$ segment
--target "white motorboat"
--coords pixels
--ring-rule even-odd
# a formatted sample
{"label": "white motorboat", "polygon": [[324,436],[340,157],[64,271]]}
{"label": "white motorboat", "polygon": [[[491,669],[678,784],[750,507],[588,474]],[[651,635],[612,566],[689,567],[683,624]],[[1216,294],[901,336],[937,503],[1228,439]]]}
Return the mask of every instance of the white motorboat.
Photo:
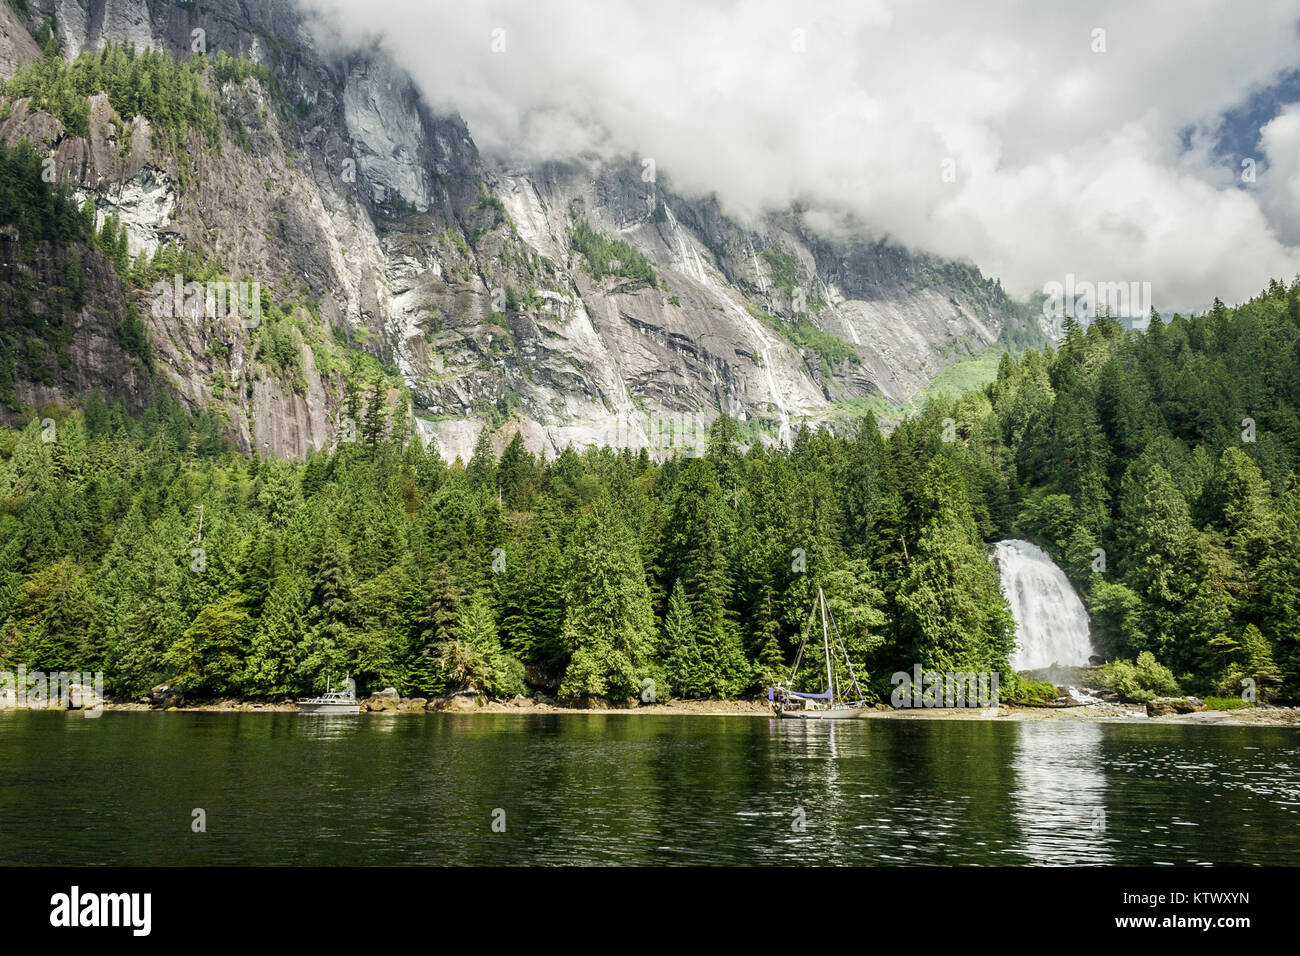
{"label": "white motorboat", "polygon": [[361,707],[355,696],[355,685],[349,680],[347,689],[335,691],[330,685],[326,693],[320,697],[299,699],[297,703],[300,713],[318,715],[354,715],[360,713]]}

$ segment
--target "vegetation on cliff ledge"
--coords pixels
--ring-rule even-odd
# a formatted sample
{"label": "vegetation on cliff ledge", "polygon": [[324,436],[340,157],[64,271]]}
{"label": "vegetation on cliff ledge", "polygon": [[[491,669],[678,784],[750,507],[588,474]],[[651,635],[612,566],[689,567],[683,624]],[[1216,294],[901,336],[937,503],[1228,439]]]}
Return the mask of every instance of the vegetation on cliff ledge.
{"label": "vegetation on cliff ledge", "polygon": [[593,278],[599,280],[608,276],[614,276],[644,282],[653,287],[657,280],[650,261],[640,252],[623,240],[609,239],[596,232],[584,221],[580,221],[571,229],[570,238],[572,248],[583,256],[587,264],[587,269]]}

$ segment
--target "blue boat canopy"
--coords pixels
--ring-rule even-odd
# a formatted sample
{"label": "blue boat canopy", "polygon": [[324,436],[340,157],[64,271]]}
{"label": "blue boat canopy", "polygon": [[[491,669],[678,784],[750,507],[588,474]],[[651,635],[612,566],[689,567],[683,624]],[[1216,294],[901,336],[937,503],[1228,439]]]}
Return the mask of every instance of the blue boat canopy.
{"label": "blue boat canopy", "polygon": [[822,693],[805,693],[789,691],[790,696],[803,699],[828,700],[832,698],[832,691],[829,689]]}

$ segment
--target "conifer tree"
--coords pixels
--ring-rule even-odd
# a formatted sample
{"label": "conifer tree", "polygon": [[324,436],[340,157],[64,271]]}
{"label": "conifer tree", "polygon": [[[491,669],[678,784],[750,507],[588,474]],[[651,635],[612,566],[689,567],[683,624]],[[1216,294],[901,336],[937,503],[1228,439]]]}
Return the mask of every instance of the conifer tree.
{"label": "conifer tree", "polygon": [[695,638],[695,626],[682,584],[679,579],[672,589],[660,645],[662,653],[665,675],[672,694],[688,697],[693,696],[702,690],[700,650]]}
{"label": "conifer tree", "polygon": [[472,596],[461,608],[451,637],[439,645],[438,661],[444,672],[450,688],[478,692],[494,697],[512,697],[525,691],[522,666],[501,649],[496,622],[487,596],[481,592]]}
{"label": "conifer tree", "polygon": [[387,421],[386,385],[381,377],[376,377],[371,384],[364,420],[361,431],[367,445],[376,446],[385,436]]}
{"label": "conifer tree", "polygon": [[576,523],[567,548],[565,617],[561,639],[570,656],[560,690],[561,696],[630,696],[640,690],[643,678],[654,678],[655,622],[644,571],[634,540],[607,499],[602,499]]}

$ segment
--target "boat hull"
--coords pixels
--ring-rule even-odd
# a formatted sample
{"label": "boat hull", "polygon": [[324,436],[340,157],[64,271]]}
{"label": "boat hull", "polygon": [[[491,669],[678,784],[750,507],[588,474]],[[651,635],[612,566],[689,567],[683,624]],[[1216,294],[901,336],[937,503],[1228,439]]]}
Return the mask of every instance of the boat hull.
{"label": "boat hull", "polygon": [[299,702],[298,706],[300,713],[316,715],[355,715],[360,713],[361,709],[360,705],[356,703],[326,702],[325,703]]}
{"label": "boat hull", "polygon": [[820,711],[781,711],[779,717],[787,719],[810,720],[837,720],[858,719],[871,708],[863,707],[839,708]]}

